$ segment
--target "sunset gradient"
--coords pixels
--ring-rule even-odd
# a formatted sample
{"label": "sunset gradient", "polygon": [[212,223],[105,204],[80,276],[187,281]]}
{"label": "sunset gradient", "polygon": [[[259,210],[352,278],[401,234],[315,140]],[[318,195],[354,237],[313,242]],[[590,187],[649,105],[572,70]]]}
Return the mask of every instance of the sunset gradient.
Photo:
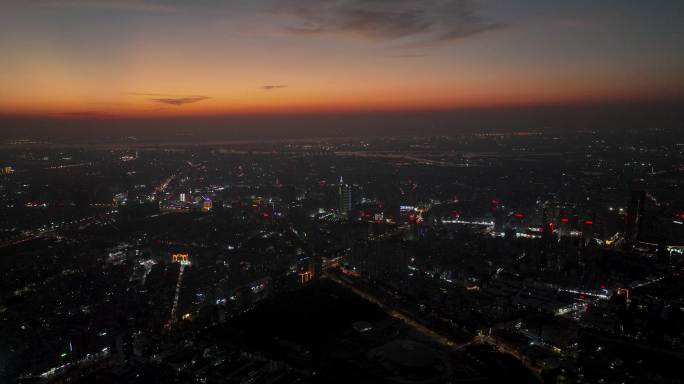
{"label": "sunset gradient", "polygon": [[[451,1],[277,1],[181,2],[165,1],[63,0],[27,1],[3,1],[0,16],[0,114],[61,117],[92,117],[99,118],[390,110],[409,110],[633,101],[670,102],[684,98],[684,52],[680,45],[684,38],[683,5],[678,1],[545,2]],[[425,13],[423,6],[444,7],[444,15]]]}

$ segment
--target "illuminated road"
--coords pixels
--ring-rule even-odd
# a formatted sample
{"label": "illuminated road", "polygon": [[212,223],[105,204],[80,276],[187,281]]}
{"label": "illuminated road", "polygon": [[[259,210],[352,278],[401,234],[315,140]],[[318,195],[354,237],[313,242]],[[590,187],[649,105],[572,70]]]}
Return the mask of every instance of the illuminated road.
{"label": "illuminated road", "polygon": [[181,264],[177,281],[173,302],[171,313],[170,324],[174,324],[177,322],[178,318],[177,312],[180,292],[185,265]]}
{"label": "illuminated road", "polygon": [[33,230],[27,235],[19,239],[14,239],[0,244],[0,248],[10,247],[31,241],[45,238],[58,237],[59,231],[70,230],[77,228],[80,230],[97,223],[109,220],[109,216],[113,215],[117,211],[112,211],[79,219],[75,219],[66,223],[52,225],[49,229],[39,229]]}
{"label": "illuminated road", "polygon": [[454,348],[461,348],[470,344],[470,342],[462,343],[458,343],[452,340],[448,337],[440,334],[420,323],[407,315],[389,307],[372,295],[358,288],[351,283],[330,273],[324,273],[324,276],[344,287],[351,290],[364,299],[377,305],[388,314],[393,317],[400,320],[404,323],[420,333],[428,337],[434,341],[442,345]]}
{"label": "illuminated road", "polygon": [[521,354],[513,347],[488,335],[481,334],[473,337],[470,341],[458,343],[447,336],[443,335],[424,325],[407,314],[391,308],[371,294],[354,285],[353,282],[349,281],[330,272],[331,268],[324,268],[323,276],[352,291],[364,299],[377,305],[389,315],[401,321],[408,326],[439,344],[458,350],[474,344],[486,344],[491,346],[500,352],[510,354],[516,358],[529,370],[538,378],[540,378],[541,370],[537,367],[525,356]]}
{"label": "illuminated road", "polygon": [[424,158],[415,156],[409,153],[381,152],[357,151],[335,151],[335,156],[366,158],[378,158],[411,161],[420,164],[446,166],[457,166],[464,167],[469,165],[467,164],[456,164],[449,162]]}

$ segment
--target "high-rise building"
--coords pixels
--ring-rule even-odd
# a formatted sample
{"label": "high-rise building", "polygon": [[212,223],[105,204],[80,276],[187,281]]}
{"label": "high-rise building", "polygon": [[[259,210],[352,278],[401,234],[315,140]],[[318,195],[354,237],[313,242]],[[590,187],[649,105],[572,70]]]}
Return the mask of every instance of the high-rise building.
{"label": "high-rise building", "polygon": [[184,193],[180,193],[180,201],[182,202],[186,202],[186,194]]}
{"label": "high-rise building", "polygon": [[627,213],[626,224],[625,239],[629,242],[633,242],[637,240],[641,226],[641,219],[645,212],[645,198],[646,196],[645,191],[632,191]]}
{"label": "high-rise building", "polygon": [[352,195],[351,186],[345,183],[344,182],[342,177],[340,177],[339,184],[339,207],[340,213],[346,214],[352,210]]}

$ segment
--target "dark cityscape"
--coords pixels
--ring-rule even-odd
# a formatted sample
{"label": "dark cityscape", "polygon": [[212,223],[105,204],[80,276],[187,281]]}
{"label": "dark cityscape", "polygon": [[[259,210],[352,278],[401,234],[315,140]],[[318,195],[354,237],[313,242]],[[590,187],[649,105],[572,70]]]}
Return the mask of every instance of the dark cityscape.
{"label": "dark cityscape", "polygon": [[[34,3],[0,2],[0,49],[8,68],[0,77],[0,369],[0,383],[202,383],[285,384],[308,383],[684,383],[684,98],[684,55],[671,47],[684,36],[684,7],[679,2],[520,3],[525,10],[538,12],[549,23],[539,26],[506,6],[485,1],[431,0],[260,0],[253,3],[160,1],[38,1]],[[519,61],[505,55],[509,37],[520,43]],[[184,55],[188,59],[150,68],[144,63]],[[526,54],[543,59],[548,46],[548,62],[531,65]],[[562,65],[564,49],[577,53]],[[498,64],[486,46],[504,56]],[[454,80],[449,73],[463,71],[463,80]],[[276,56],[288,43],[293,53]],[[580,63],[595,69],[572,72]]]}

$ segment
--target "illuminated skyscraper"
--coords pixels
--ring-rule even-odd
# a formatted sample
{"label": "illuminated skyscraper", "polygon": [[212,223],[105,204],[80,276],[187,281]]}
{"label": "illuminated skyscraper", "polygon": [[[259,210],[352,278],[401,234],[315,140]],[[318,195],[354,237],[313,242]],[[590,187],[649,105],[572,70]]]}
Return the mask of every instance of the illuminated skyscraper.
{"label": "illuminated skyscraper", "polygon": [[342,177],[340,177],[339,184],[339,207],[340,213],[346,214],[351,211],[352,207],[352,197],[351,186],[345,183],[344,182]]}
{"label": "illuminated skyscraper", "polygon": [[644,191],[632,191],[626,219],[626,230],[625,239],[629,242],[633,242],[637,240],[641,226],[641,219],[645,212],[645,199],[646,195]]}

